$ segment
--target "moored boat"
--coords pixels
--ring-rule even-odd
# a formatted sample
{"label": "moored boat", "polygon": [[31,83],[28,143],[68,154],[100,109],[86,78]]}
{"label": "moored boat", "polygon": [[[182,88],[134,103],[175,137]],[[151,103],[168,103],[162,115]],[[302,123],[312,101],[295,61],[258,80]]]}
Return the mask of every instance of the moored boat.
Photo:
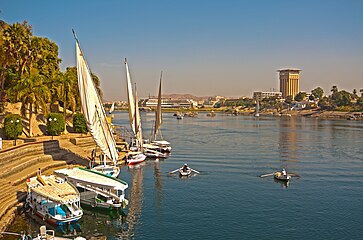
{"label": "moored boat", "polygon": [[126,160],[127,165],[135,165],[145,161],[146,157],[147,156],[142,153],[143,152],[137,152],[132,151],[128,152]]}
{"label": "moored boat", "polygon": [[[106,113],[102,102],[97,90],[94,85],[91,73],[74,31],[73,31],[76,42],[76,59],[78,83],[78,87],[80,95],[82,111],[86,122],[87,128],[91,134],[95,142],[100,149],[104,158],[103,163],[95,167],[93,165],[95,171],[110,174],[116,178],[120,172],[117,165],[118,155],[112,129],[107,119]],[[106,164],[106,158],[112,161],[112,165]]]}
{"label": "moored boat", "polygon": [[120,179],[111,177],[88,169],[82,168],[66,168],[54,171],[58,176],[66,180],[76,186],[80,193],[81,204],[88,205],[88,206],[112,210],[115,209],[120,209],[124,208],[128,205],[128,201],[125,197],[125,191],[128,187],[128,184]]}
{"label": "moored boat", "polygon": [[151,143],[159,148],[162,153],[170,153],[171,151],[171,147],[170,142],[163,140],[156,140]]}
{"label": "moored boat", "polygon": [[39,172],[38,172],[37,176],[27,180],[27,190],[26,205],[31,208],[34,215],[37,215],[45,221],[54,225],[62,225],[66,223],[78,221],[82,217],[83,213],[82,209],[80,207],[80,195],[77,189],[71,184],[65,181],[65,180],[54,175],[44,176]]}

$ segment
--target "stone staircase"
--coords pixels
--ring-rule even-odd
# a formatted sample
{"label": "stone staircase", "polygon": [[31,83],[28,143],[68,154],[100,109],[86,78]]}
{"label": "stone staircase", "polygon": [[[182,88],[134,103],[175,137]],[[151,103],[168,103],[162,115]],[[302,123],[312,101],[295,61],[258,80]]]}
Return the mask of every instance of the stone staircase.
{"label": "stone staircase", "polygon": [[[15,208],[18,203],[25,200],[26,194],[26,180],[31,177],[36,176],[37,170],[40,169],[43,174],[51,174],[55,169],[64,167],[70,164],[80,164],[85,165],[89,162],[82,156],[86,156],[83,151],[82,147],[73,145],[67,138],[63,140],[54,140],[30,143],[0,151],[0,184],[1,188],[0,201],[0,232],[4,229],[6,225],[11,219],[10,215],[15,213],[8,211]],[[73,147],[76,152],[74,152],[66,146]]]}

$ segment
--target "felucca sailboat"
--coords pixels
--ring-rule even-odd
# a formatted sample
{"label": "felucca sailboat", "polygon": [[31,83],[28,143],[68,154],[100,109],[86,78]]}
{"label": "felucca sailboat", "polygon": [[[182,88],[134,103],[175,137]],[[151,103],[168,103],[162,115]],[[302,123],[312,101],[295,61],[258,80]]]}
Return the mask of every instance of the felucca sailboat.
{"label": "felucca sailboat", "polygon": [[133,90],[132,86],[131,81],[127,59],[125,59],[126,76],[127,90],[128,102],[129,116],[131,129],[135,138],[134,138],[132,143],[131,143],[133,151],[129,152],[129,156],[127,161],[128,165],[134,165],[142,162],[145,160],[146,156],[142,153],[143,149],[143,142],[141,125],[141,121],[138,104],[137,94],[135,88],[135,99],[133,95]]}
{"label": "felucca sailboat", "polygon": [[[153,133],[151,139],[151,143],[146,145],[146,143],[144,146],[155,149],[157,149],[163,153],[170,153],[171,151],[171,147],[169,142],[164,140],[163,140],[160,128],[162,124],[162,109],[161,90],[162,74],[163,72],[161,71],[159,86],[158,95],[158,99],[157,106],[155,110],[155,124]],[[157,138],[159,135],[161,139],[157,140]]]}
{"label": "felucca sailboat", "polygon": [[[107,120],[105,111],[100,97],[98,94],[92,79],[91,73],[79,44],[79,42],[73,30],[73,32],[76,42],[76,57],[78,81],[79,92],[80,94],[82,111],[84,115],[88,129],[97,145],[101,149],[103,158],[103,163],[97,166],[93,166],[92,170],[100,172],[110,176],[116,177],[120,174],[120,170],[117,165],[118,155],[116,147],[116,143],[113,136],[111,128]],[[106,164],[107,158],[112,161],[112,165]]]}

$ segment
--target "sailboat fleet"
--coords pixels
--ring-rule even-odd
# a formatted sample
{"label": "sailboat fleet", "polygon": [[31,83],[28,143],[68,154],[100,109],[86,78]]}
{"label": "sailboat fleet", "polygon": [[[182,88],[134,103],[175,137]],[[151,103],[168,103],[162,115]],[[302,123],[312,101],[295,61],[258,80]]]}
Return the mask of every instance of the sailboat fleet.
{"label": "sailboat fleet", "polygon": [[[43,220],[55,225],[62,225],[79,220],[83,214],[81,204],[96,208],[100,208],[112,210],[123,209],[127,207],[128,201],[125,197],[125,192],[128,187],[127,183],[117,178],[120,172],[118,164],[119,158],[113,132],[107,119],[105,110],[93,82],[90,70],[86,61],[75,32],[73,31],[76,42],[76,59],[78,84],[81,101],[81,107],[88,129],[97,145],[101,150],[100,165],[91,165],[89,169],[79,167],[54,170],[54,175],[45,176],[39,171],[37,176],[27,180],[27,190],[26,207],[30,209],[34,215],[40,216]],[[127,61],[125,58],[127,92],[128,100],[130,125],[133,135],[130,150],[127,156],[127,164],[131,166],[143,162],[147,157],[156,158],[166,158],[171,150],[170,143],[162,139],[160,128],[162,123],[161,100],[161,87],[162,73],[160,78],[157,107],[155,111],[155,125],[151,139],[145,140],[142,134],[140,113],[139,111],[136,87],[133,89]],[[114,102],[109,112],[114,111]]]}
{"label": "sailboat fleet", "polygon": [[[141,122],[140,114],[138,104],[136,86],[133,90],[127,59],[125,59],[126,77],[128,104],[130,124],[133,134],[133,138],[131,144],[129,156],[128,164],[134,164],[139,158],[139,162],[146,159],[146,157],[151,158],[167,158],[171,150],[170,143],[166,141],[155,141],[162,122],[161,101],[161,83],[162,75],[161,73],[159,88],[157,109],[156,107],[155,112],[155,123],[154,132],[153,136],[151,140],[145,140],[142,135]],[[141,157],[144,154],[145,158]]]}

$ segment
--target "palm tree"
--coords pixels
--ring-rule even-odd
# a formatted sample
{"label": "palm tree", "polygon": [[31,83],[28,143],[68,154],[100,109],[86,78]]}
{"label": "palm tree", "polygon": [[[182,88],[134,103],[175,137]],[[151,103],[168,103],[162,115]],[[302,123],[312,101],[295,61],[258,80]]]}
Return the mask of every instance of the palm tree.
{"label": "palm tree", "polygon": [[69,105],[72,109],[72,113],[73,115],[76,109],[76,100],[78,92],[77,83],[77,79],[73,72],[68,70],[70,69],[68,67],[66,73],[59,73],[56,78],[53,82],[52,90],[55,99],[59,100],[63,102],[63,113],[65,121],[65,132],[66,130],[66,112]]}
{"label": "palm tree", "polygon": [[29,136],[32,137],[33,135],[32,130],[32,123],[33,109],[36,114],[41,109],[46,115],[48,111],[47,104],[50,99],[50,92],[48,88],[44,83],[44,76],[37,74],[32,74],[23,78],[14,86],[8,90],[8,95],[14,95],[15,100],[22,102],[21,112],[25,118],[27,110],[29,111]]}
{"label": "palm tree", "polygon": [[331,91],[333,94],[338,92],[338,90],[337,86],[333,86],[331,90]]}

